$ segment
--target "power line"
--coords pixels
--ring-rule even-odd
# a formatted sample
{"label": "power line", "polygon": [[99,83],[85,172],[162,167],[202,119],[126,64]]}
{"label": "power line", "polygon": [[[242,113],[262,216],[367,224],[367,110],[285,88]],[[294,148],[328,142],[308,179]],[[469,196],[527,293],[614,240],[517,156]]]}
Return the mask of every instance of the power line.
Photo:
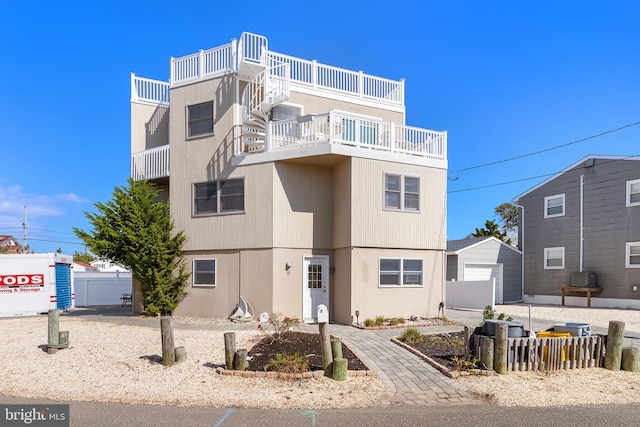
{"label": "power line", "polygon": [[469,167],[465,168],[459,169],[456,178],[448,178],[449,180],[456,181],[460,179],[464,171],[482,168],[512,161],[532,156],[562,148],[582,142],[593,139],[628,128],[635,126],[640,124],[640,121],[629,124],[613,129],[609,130],[574,141],[533,152],[514,157]]}
{"label": "power line", "polygon": [[[447,194],[451,194],[489,188],[499,186],[511,184],[525,181],[535,179],[542,178],[555,175],[563,172],[565,169],[556,172],[515,180],[475,187],[457,190],[447,191]],[[609,163],[626,160],[631,158],[640,157],[640,153],[636,155],[627,156],[617,159],[606,160],[596,164],[593,166],[601,166]]]}

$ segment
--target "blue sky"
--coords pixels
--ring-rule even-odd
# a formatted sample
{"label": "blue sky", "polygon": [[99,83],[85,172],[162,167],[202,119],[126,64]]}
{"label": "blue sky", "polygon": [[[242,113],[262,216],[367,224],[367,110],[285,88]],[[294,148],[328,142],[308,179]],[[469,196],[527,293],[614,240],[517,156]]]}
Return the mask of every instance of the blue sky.
{"label": "blue sky", "polygon": [[462,238],[494,217],[494,208],[540,182],[544,178],[494,185],[558,172],[588,154],[640,155],[640,124],[542,154],[477,169],[466,168],[558,146],[640,121],[640,58],[638,54],[640,3],[632,1],[589,2],[581,1],[399,1],[391,2],[352,1],[296,2],[123,2],[0,2],[0,160],[0,234],[13,234],[22,241],[24,205],[27,209],[27,241],[38,253],[62,248],[65,253],[85,250],[72,233],[72,227],[89,228],[83,212],[93,210],[94,203],[109,200],[115,186],[124,185],[129,174],[130,148],[130,71],[147,78],[168,80],[169,59],[227,43],[245,30],[267,36],[271,50],[392,79],[406,78],[406,124],[449,132],[448,239]]}

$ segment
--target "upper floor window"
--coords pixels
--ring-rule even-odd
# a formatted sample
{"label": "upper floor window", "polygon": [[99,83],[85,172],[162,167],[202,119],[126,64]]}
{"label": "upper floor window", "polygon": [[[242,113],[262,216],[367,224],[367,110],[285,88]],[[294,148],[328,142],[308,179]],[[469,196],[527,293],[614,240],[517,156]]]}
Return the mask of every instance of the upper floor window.
{"label": "upper floor window", "polygon": [[627,268],[640,268],[640,242],[626,242],[626,259],[625,263]]}
{"label": "upper floor window", "polygon": [[549,218],[561,216],[565,216],[565,194],[560,194],[558,195],[548,196],[544,198],[544,217]]}
{"label": "upper floor window", "polygon": [[544,248],[544,269],[564,269],[565,251],[565,247],[554,247],[550,248]]}
{"label": "upper floor window", "polygon": [[632,206],[636,206],[640,205],[640,179],[635,180],[631,180],[626,182],[626,207]]}
{"label": "upper floor window", "polygon": [[201,215],[221,213],[238,212],[244,211],[244,178],[231,179],[202,183],[194,184],[194,215]]}
{"label": "upper floor window", "polygon": [[213,112],[213,101],[187,106],[187,138],[205,135],[209,135],[213,134],[213,125],[214,121]]}
{"label": "upper floor window", "polygon": [[193,260],[193,286],[209,286],[216,287],[216,259],[200,259],[198,260]]}
{"label": "upper floor window", "polygon": [[423,286],[423,259],[379,259],[379,286],[383,287],[388,286]]}
{"label": "upper floor window", "polygon": [[385,184],[384,207],[388,209],[393,209],[415,211],[419,211],[420,179],[418,178],[399,175],[385,174]]}

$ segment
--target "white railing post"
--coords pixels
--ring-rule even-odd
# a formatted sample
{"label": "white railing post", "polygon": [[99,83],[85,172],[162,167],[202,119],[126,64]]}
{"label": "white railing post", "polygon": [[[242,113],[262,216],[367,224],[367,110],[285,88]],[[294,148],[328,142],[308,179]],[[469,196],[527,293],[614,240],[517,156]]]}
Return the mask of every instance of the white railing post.
{"label": "white railing post", "polygon": [[396,141],[396,126],[394,122],[390,122],[390,136],[389,140],[390,146],[390,152],[394,152],[396,148],[395,139]]}
{"label": "white railing post", "polygon": [[317,72],[318,68],[317,60],[313,60],[312,63],[312,72],[311,81],[312,85],[314,88],[317,87],[318,75],[317,77],[318,71]]}
{"label": "white railing post", "polygon": [[135,73],[131,72],[131,102],[137,102],[139,98],[138,95],[135,83]]}
{"label": "white railing post", "polygon": [[364,95],[364,75],[363,71],[359,71],[358,74],[358,93],[360,98],[362,98]]}
{"label": "white railing post", "polygon": [[231,41],[231,46],[230,50],[231,52],[230,65],[233,71],[238,71],[239,67],[238,56],[238,46],[239,42],[234,38],[232,38]]}
{"label": "white railing post", "polygon": [[265,153],[270,152],[272,147],[271,143],[272,133],[272,125],[271,121],[267,118],[266,117],[265,128],[264,150]]}
{"label": "white railing post", "polygon": [[196,78],[197,79],[202,79],[204,75],[204,62],[205,64],[204,57],[204,52],[201,48],[199,51],[198,60],[198,74]]}
{"label": "white railing post", "polygon": [[403,78],[401,79],[400,80],[400,88],[399,101],[401,105],[404,105],[404,101],[405,101],[404,97],[405,83],[405,79]]}
{"label": "white railing post", "polygon": [[442,151],[441,155],[443,159],[447,159],[447,131],[443,131],[442,142],[443,148],[442,146]]}
{"label": "white railing post", "polygon": [[171,56],[170,59],[170,78],[169,82],[171,85],[175,81],[174,66],[175,62],[175,58]]}

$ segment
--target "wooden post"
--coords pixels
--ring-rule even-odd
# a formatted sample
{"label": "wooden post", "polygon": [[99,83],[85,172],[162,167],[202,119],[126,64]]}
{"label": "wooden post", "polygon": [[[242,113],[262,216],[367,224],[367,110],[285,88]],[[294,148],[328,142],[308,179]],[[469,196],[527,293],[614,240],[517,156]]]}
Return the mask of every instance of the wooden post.
{"label": "wooden post", "polygon": [[464,354],[465,360],[469,360],[470,359],[469,355],[470,349],[470,344],[471,328],[468,326],[464,326]]}
{"label": "wooden post", "polygon": [[166,366],[172,366],[175,362],[175,350],[173,332],[172,324],[171,320],[171,316],[165,316],[160,318],[161,326],[162,348],[162,364]]}
{"label": "wooden post", "polygon": [[234,354],[235,356],[236,349],[235,332],[224,332],[225,354],[225,361],[227,370],[232,370],[233,368]]}
{"label": "wooden post", "polygon": [[328,332],[328,323],[324,322],[319,323],[319,331],[321,339],[323,366],[324,371],[326,377],[332,377],[332,362],[333,364],[332,349],[330,340],[330,336]]}
{"label": "wooden post", "polygon": [[348,364],[348,360],[344,358],[334,358],[333,361],[333,366],[332,379],[338,381],[345,381],[347,378]]}
{"label": "wooden post", "polygon": [[485,369],[490,370],[494,370],[494,339],[487,336],[482,336],[480,343],[480,362],[484,365]]}
{"label": "wooden post", "polygon": [[624,331],[625,323],[618,321],[610,321],[609,324],[607,339],[606,344],[606,349],[604,363],[604,368],[615,371],[619,371],[621,367],[622,349],[624,342]]}
{"label": "wooden post", "polygon": [[48,313],[48,343],[49,345],[47,349],[47,354],[53,354],[57,352],[57,348],[50,347],[59,345],[59,310],[55,309],[51,309]]}
{"label": "wooden post", "polygon": [[337,359],[338,358],[343,358],[342,349],[342,344],[339,338],[331,338],[330,343],[331,341],[332,356],[333,360]]}
{"label": "wooden post", "polygon": [[69,338],[69,331],[59,331],[58,337],[59,335],[59,340],[58,340],[60,345],[68,344]]}
{"label": "wooden post", "polygon": [[236,350],[234,357],[233,365],[233,369],[236,370],[244,371],[248,365],[246,358],[247,358],[247,350],[243,348]]}
{"label": "wooden post", "polygon": [[623,370],[631,372],[636,372],[640,371],[639,360],[639,350],[636,348],[624,348],[622,351],[622,359],[621,366]]}
{"label": "wooden post", "polygon": [[496,323],[496,332],[494,346],[494,370],[499,374],[506,374],[508,362],[508,326],[504,323]]}
{"label": "wooden post", "polygon": [[184,347],[182,346],[180,347],[176,347],[175,350],[175,362],[178,363],[182,362],[186,360],[186,351]]}

